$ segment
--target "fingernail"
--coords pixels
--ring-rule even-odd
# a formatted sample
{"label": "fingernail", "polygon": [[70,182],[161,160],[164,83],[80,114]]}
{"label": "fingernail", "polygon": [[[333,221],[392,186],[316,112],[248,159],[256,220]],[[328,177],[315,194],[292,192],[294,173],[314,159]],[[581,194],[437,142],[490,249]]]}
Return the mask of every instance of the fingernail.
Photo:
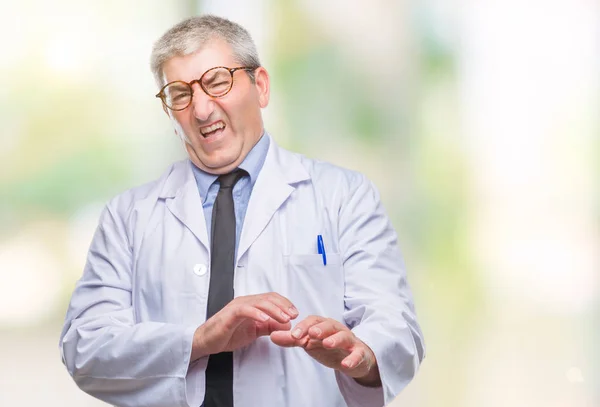
{"label": "fingernail", "polygon": [[292,316],[297,316],[299,314],[297,309],[295,307],[291,307],[290,306],[289,311]]}
{"label": "fingernail", "polygon": [[261,313],[261,315],[260,316],[263,321],[265,321],[269,320],[270,317],[266,314],[265,313]]}
{"label": "fingernail", "polygon": [[281,310],[281,315],[287,322],[290,318],[290,316],[284,312],[282,311]]}
{"label": "fingernail", "polygon": [[316,336],[320,336],[322,334],[322,330],[318,328],[314,328],[314,330],[313,330]]}
{"label": "fingernail", "polygon": [[353,366],[351,361],[345,361],[347,362],[342,362],[344,363],[342,364],[348,368],[352,368],[352,366]]}
{"label": "fingernail", "polygon": [[292,336],[297,339],[299,339],[301,335],[302,332],[301,329],[298,328],[293,331]]}
{"label": "fingernail", "polygon": [[331,347],[335,346],[335,341],[333,339],[329,338],[323,341],[323,343],[327,346],[331,346]]}

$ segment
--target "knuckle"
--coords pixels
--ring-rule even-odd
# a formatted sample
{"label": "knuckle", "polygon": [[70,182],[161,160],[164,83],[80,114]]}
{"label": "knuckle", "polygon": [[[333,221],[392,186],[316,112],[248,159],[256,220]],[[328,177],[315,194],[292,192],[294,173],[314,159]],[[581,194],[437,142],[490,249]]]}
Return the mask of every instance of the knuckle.
{"label": "knuckle", "polygon": [[238,308],[238,315],[241,316],[250,315],[252,312],[254,308],[246,303]]}
{"label": "knuckle", "polygon": [[274,303],[281,304],[285,301],[283,301],[283,297],[277,293],[273,292],[270,292],[268,296],[268,300],[273,302]]}
{"label": "knuckle", "polygon": [[260,307],[265,309],[269,309],[272,307],[272,303],[269,301],[265,299],[261,299],[257,304],[257,306],[261,306]]}
{"label": "knuckle", "polygon": [[234,307],[232,311],[233,315],[233,316],[237,318],[241,316],[243,307],[236,306],[238,307]]}

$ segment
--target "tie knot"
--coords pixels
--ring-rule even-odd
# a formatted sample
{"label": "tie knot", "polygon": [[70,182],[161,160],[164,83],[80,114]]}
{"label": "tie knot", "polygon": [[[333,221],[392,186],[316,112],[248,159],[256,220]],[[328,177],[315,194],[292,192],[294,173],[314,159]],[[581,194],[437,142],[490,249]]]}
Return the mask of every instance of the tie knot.
{"label": "tie knot", "polygon": [[230,173],[221,175],[217,178],[220,183],[220,189],[227,188],[232,188],[243,176],[247,174],[244,170],[240,169],[236,169]]}

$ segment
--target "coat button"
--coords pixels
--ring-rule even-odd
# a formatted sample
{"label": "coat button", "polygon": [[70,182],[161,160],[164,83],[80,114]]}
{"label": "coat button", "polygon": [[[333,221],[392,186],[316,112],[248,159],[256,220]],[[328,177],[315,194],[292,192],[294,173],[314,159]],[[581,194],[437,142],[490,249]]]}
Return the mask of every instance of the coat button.
{"label": "coat button", "polygon": [[208,270],[207,266],[204,264],[196,264],[193,269],[194,274],[199,275],[197,276],[202,276],[206,274]]}

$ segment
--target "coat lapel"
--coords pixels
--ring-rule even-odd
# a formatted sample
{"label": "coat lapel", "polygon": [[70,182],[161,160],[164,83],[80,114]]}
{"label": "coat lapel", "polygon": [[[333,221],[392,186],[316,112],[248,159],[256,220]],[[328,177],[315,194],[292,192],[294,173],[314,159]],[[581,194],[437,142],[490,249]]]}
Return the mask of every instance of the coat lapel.
{"label": "coat lapel", "polygon": [[237,263],[269,223],[275,213],[293,192],[297,183],[311,178],[297,156],[281,148],[270,137],[270,146],[263,166],[253,188],[244,221],[237,253]]}
{"label": "coat lapel", "polygon": [[205,218],[202,206],[202,200],[199,194],[198,188],[191,167],[192,163],[188,160],[177,163],[168,178],[161,194],[161,197],[166,199],[166,205],[173,215],[186,226],[205,247],[208,251],[210,246],[209,244]]}

